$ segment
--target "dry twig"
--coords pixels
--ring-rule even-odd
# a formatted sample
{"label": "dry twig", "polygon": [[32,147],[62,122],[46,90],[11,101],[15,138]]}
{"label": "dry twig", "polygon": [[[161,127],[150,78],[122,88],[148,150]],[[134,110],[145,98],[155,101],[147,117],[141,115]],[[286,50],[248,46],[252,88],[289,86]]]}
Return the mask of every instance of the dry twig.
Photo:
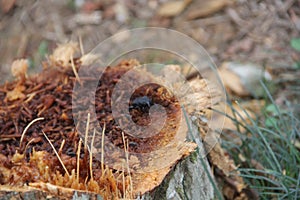
{"label": "dry twig", "polygon": [[22,142],[27,131],[31,125],[37,121],[42,120],[44,120],[44,118],[42,117],[38,118],[37,118],[31,121],[25,128],[21,135],[21,137],[19,147],[21,147]]}
{"label": "dry twig", "polygon": [[55,148],[54,147],[52,143],[44,132],[43,130],[42,132],[46,139],[47,140],[54,151],[57,157],[65,171],[68,176],[70,177],[70,175],[63,162],[62,161],[62,160],[59,155]]}

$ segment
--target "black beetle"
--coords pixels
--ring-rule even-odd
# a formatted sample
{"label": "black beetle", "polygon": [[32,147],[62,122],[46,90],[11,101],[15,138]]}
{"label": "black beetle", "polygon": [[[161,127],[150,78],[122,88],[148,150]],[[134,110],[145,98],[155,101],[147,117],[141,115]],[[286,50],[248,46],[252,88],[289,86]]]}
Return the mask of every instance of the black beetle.
{"label": "black beetle", "polygon": [[151,99],[147,96],[141,96],[143,97],[138,97],[133,100],[131,105],[129,106],[129,110],[136,109],[143,112],[148,112],[150,108],[153,104],[152,99]]}

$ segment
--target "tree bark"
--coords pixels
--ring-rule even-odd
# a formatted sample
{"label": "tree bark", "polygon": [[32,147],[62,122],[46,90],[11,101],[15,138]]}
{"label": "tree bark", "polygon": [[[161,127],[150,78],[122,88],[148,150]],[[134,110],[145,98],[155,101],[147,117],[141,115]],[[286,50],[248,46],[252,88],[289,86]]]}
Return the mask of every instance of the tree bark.
{"label": "tree bark", "polygon": [[[205,156],[205,152],[200,135],[198,129],[195,125],[191,125],[192,131],[189,135],[190,139],[197,143],[198,147],[197,151],[193,153],[186,158],[180,161],[170,172],[166,177],[161,185],[152,191],[142,196],[141,199],[146,200],[152,200],[163,199],[167,200],[171,199],[178,200],[205,200],[214,199],[214,189],[211,180],[209,177],[214,177],[211,173],[210,167],[206,157]],[[206,165],[206,172],[204,165]]]}

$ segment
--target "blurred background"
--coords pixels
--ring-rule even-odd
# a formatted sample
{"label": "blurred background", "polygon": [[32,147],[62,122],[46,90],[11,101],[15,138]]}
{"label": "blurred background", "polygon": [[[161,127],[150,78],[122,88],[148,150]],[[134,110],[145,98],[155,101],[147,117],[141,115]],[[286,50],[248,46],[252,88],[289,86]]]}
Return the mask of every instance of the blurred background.
{"label": "blurred background", "polygon": [[[300,89],[295,83],[299,77],[300,41],[298,40],[300,27],[300,1],[294,0],[204,0],[53,0],[47,1],[25,0],[0,0],[0,81],[2,83],[10,78],[10,67],[14,59],[23,58],[29,59],[30,65],[30,71],[35,72],[41,70],[41,61],[52,52],[58,43],[64,43],[72,40],[77,42],[82,41],[84,51],[87,52],[95,47],[99,43],[115,33],[133,28],[144,27],[163,27],[177,30],[191,37],[200,43],[208,52],[219,67],[228,62],[248,63],[256,68],[265,68],[280,85],[285,97],[292,96]],[[241,74],[247,77],[248,71],[242,70]]]}
{"label": "blurred background", "polygon": [[[259,191],[262,199],[298,199],[299,193],[299,157],[300,143],[299,139],[300,93],[300,0],[46,0],[0,0],[0,85],[11,79],[10,69],[13,61],[17,59],[24,58],[28,60],[30,73],[36,73],[42,69],[42,62],[51,54],[58,44],[74,41],[82,44],[85,53],[89,52],[102,41],[121,31],[144,27],[163,27],[173,29],[188,35],[197,41],[205,48],[216,64],[228,94],[229,110],[227,114],[236,120],[226,120],[224,126],[225,134],[222,135],[222,146],[234,160],[236,165],[247,170],[241,172],[246,183]],[[220,177],[220,185],[227,181],[231,187],[237,180],[225,178],[223,174],[214,173]],[[225,156],[221,156],[214,165],[221,169],[226,168]],[[223,187],[222,192],[227,199],[232,199],[236,192]],[[276,164],[272,160],[275,153],[281,163],[283,171],[276,171]],[[258,174],[256,170],[266,170],[265,175]],[[250,177],[247,169],[252,167],[254,171]],[[224,123],[218,119],[214,119],[214,123]],[[271,144],[265,148],[266,139]],[[142,64],[144,58],[137,55]],[[118,46],[126,45],[120,40]],[[274,180],[279,182],[274,186]],[[261,136],[262,132],[267,139]],[[181,41],[173,41],[180,44]],[[261,84],[262,79],[265,85]]]}

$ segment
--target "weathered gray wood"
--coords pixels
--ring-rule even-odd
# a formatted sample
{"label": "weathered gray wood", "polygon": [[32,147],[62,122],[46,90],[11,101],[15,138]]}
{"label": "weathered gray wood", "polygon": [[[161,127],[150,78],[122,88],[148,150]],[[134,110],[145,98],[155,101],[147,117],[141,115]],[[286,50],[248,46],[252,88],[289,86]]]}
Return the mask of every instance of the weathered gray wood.
{"label": "weathered gray wood", "polygon": [[208,178],[200,161],[200,156],[196,152],[177,164],[175,167],[166,178],[162,184],[152,192],[145,195],[140,198],[144,200],[159,199],[163,200],[164,199],[189,200],[204,199],[206,200],[214,198],[214,191],[212,186]]}
{"label": "weathered gray wood", "polygon": [[[208,176],[202,163],[205,163],[207,169],[210,169],[209,164],[205,156],[204,149],[197,126],[191,125],[193,133],[189,134],[190,139],[194,140],[198,146],[198,150],[186,158],[179,162],[167,176],[164,180],[162,184],[153,191],[142,196],[140,199],[145,200],[172,200],[205,200],[214,199],[214,191],[213,186]],[[211,173],[210,175],[212,178],[213,176]]]}

